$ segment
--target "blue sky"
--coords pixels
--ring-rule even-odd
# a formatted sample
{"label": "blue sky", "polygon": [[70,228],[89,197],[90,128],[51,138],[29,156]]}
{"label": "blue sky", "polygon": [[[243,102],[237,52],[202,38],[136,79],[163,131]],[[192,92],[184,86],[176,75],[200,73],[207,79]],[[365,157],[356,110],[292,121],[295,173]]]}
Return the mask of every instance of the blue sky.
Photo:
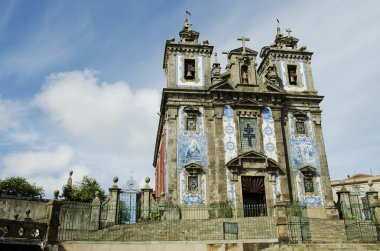
{"label": "blue sky", "polygon": [[[120,185],[125,184],[133,169],[133,175],[141,185],[146,174],[153,177],[152,159],[158,116],[160,93],[166,83],[162,65],[165,41],[170,37],[177,37],[183,23],[185,10],[190,10],[193,28],[201,33],[201,40],[208,39],[218,53],[236,48],[240,45],[236,38],[244,35],[250,37],[249,47],[257,51],[274,41],[276,18],[280,20],[283,31],[289,26],[295,36],[314,53],[312,65],[316,89],[326,98],[322,103],[324,136],[331,176],[336,179],[357,173],[369,173],[380,174],[380,165],[375,157],[380,151],[379,143],[380,110],[377,106],[380,90],[378,77],[380,30],[377,13],[380,8],[380,1],[200,1],[82,1],[78,0],[56,1],[2,1],[0,3],[0,178],[19,175],[44,186],[48,195],[55,189],[60,189],[66,181],[69,170],[74,170],[74,180],[79,180],[84,174],[98,179],[106,190],[112,183],[112,177],[118,175]],[[224,64],[226,59],[220,55],[219,60]]]}

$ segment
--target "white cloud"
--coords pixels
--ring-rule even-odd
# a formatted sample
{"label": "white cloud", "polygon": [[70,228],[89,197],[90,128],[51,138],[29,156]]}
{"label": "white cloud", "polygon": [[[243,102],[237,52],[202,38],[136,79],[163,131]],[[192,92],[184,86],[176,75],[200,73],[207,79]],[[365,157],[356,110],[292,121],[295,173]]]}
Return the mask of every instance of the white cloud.
{"label": "white cloud", "polygon": [[35,152],[33,151],[17,153],[13,153],[9,155],[4,158],[4,165],[5,169],[3,171],[4,175],[29,176],[34,175],[38,175],[42,173],[53,175],[64,170],[68,168],[73,157],[73,151],[71,147],[64,145],[62,145],[57,147],[54,151],[43,151]]}
{"label": "white cloud", "polygon": [[35,96],[34,103],[37,107],[41,108],[57,125],[71,135],[79,138],[95,146],[103,148],[107,146],[110,150],[128,153],[132,154],[153,149],[154,138],[146,136],[149,135],[154,135],[156,130],[159,99],[159,94],[156,90],[143,89],[133,92],[125,82],[119,82],[111,84],[105,83],[99,84],[95,76],[95,72],[90,70],[78,71],[56,73],[49,76],[41,92]]}
{"label": "white cloud", "polygon": [[11,153],[4,157],[3,162],[4,167],[1,171],[1,176],[6,177],[17,176],[26,177],[31,181],[43,186],[48,196],[51,197],[52,191],[57,189],[60,190],[67,180],[69,170],[74,170],[75,174],[74,181],[78,181],[82,177],[88,174],[89,170],[83,165],[74,164],[74,152],[71,146],[65,145],[60,145],[50,151],[31,151],[15,153]]}

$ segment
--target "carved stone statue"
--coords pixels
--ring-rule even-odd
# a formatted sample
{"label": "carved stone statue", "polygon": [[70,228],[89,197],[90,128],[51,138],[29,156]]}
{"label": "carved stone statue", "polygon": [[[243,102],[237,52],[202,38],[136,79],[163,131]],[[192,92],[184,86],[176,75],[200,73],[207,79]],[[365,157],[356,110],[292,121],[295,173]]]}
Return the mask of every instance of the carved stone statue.
{"label": "carved stone statue", "polygon": [[277,81],[278,77],[276,67],[275,65],[270,65],[268,68],[267,74],[265,76],[271,83],[275,83]]}

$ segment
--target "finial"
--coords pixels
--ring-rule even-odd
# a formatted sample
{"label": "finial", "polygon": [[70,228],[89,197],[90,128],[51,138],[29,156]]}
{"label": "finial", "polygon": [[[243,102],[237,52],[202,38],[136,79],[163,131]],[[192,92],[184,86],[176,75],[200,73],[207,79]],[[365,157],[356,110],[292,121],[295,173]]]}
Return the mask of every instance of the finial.
{"label": "finial", "polygon": [[72,186],[72,178],[73,170],[70,170],[69,173],[69,177],[67,182],[67,186],[70,187]]}
{"label": "finial", "polygon": [[286,31],[288,33],[288,37],[291,37],[291,32],[293,31],[289,28],[287,28]]}
{"label": "finial", "polygon": [[217,54],[215,51],[214,58],[214,64],[218,64],[218,59]]}
{"label": "finial", "polygon": [[145,188],[150,188],[149,184],[150,180],[150,178],[151,177],[147,176],[145,178],[146,185],[145,183]]}
{"label": "finial", "polygon": [[117,186],[118,178],[117,176],[114,176],[113,179],[114,184],[113,187],[115,188],[119,187]]}

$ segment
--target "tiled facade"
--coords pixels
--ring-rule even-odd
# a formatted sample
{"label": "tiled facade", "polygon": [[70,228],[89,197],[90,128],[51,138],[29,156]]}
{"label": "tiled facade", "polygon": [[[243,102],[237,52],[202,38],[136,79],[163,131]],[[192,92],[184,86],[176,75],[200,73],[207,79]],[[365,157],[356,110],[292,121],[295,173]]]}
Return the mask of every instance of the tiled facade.
{"label": "tiled facade", "polygon": [[[168,203],[184,206],[227,203],[237,205],[256,200],[257,193],[264,193],[260,203],[271,205],[279,201],[298,203],[322,210],[332,203],[332,196],[326,156],[321,127],[321,111],[319,104],[323,99],[315,90],[311,70],[311,53],[304,48],[297,49],[298,39],[290,35],[284,36],[278,28],[274,43],[261,49],[260,56],[262,60],[258,68],[256,62],[257,52],[245,46],[227,52],[226,72],[222,72],[216,57],[211,65],[213,47],[206,40],[202,43],[198,42],[199,33],[193,30],[187,19],[180,33],[180,40],[170,39],[166,42],[163,68],[167,77],[167,87],[163,91],[158,136],[165,132],[166,146],[164,184]],[[243,177],[248,181],[250,176],[264,181],[264,187],[260,191],[249,193],[242,190]],[[158,163],[162,137],[157,137],[154,161],[155,168],[163,165]]]}

